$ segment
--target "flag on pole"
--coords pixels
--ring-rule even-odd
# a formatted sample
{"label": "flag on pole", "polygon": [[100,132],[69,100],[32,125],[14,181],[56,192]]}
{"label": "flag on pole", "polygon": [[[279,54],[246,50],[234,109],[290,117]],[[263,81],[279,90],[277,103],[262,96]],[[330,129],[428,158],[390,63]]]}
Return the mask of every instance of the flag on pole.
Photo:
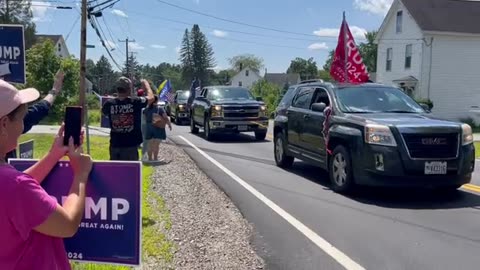
{"label": "flag on pole", "polygon": [[159,95],[159,100],[165,101],[172,102],[174,98],[174,94],[173,89],[169,80],[165,80],[159,87],[160,94]]}
{"label": "flag on pole", "polygon": [[369,77],[367,69],[363,62],[362,57],[355,43],[354,38],[348,26],[344,12],[343,19],[340,31],[338,41],[330,71],[332,78],[341,83],[363,83],[368,81]]}

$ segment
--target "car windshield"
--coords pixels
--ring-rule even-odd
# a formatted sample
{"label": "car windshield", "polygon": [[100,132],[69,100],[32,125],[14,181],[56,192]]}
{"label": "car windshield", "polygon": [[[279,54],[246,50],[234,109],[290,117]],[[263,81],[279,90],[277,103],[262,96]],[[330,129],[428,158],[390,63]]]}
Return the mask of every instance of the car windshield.
{"label": "car windshield", "polygon": [[209,99],[214,100],[254,100],[254,98],[248,89],[242,88],[219,88],[217,89],[212,89],[209,93]]}
{"label": "car windshield", "polygon": [[348,87],[339,89],[336,92],[337,99],[342,111],[349,113],[422,113],[426,111],[410,97],[398,89],[391,87]]}
{"label": "car windshield", "polygon": [[177,98],[177,99],[181,101],[188,100],[189,96],[190,96],[190,92],[189,91],[185,91],[183,92],[179,92]]}

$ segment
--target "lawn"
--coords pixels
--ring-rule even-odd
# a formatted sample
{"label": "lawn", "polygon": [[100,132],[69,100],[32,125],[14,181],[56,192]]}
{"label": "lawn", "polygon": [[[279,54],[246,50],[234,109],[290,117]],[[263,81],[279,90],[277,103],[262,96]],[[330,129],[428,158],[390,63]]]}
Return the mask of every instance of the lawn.
{"label": "lawn", "polygon": [[[98,109],[92,109],[88,111],[89,126],[100,126],[101,114],[100,110]],[[59,125],[61,121],[61,120],[56,118],[53,116],[48,116],[40,122],[40,124],[45,125]]]}
{"label": "lawn", "polygon": [[475,154],[476,158],[480,158],[480,150],[479,152],[480,148],[480,142],[476,142],[474,143],[475,147]]}
{"label": "lawn", "polygon": [[[173,244],[166,239],[164,234],[158,232],[154,225],[160,223],[164,230],[170,230],[171,224],[169,213],[162,198],[151,189],[151,178],[153,171],[152,167],[143,166],[142,171],[142,192],[143,196],[142,201],[142,218],[143,222],[142,233],[142,254],[144,258],[147,256],[168,262],[173,259]],[[25,134],[20,139],[20,143],[34,138],[34,159],[40,158],[47,153],[50,148],[53,139],[53,135]],[[109,137],[103,137],[91,136],[90,140],[91,152],[92,158],[96,160],[108,160],[109,156],[107,144],[108,145]],[[73,270],[128,270],[133,268],[108,265],[88,264],[81,264],[73,263]]]}

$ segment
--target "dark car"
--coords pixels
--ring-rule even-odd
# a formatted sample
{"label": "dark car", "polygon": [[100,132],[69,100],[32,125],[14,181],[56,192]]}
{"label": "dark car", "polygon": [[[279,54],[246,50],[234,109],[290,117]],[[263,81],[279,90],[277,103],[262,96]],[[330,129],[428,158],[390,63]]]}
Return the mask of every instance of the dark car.
{"label": "dark car", "polygon": [[351,190],[355,185],[413,187],[434,187],[446,190],[456,190],[462,185],[470,182],[475,163],[475,153],[472,130],[469,125],[440,119],[433,116],[425,106],[419,104],[399,89],[379,84],[335,85],[328,83],[307,83],[289,88],[277,108],[274,124],[274,154],[277,165],[284,168],[292,166],[296,158],[320,167],[328,171],[333,191],[344,192]]}
{"label": "dark car", "polygon": [[167,109],[169,113],[169,117],[170,116],[176,125],[180,124],[184,121],[185,121],[189,120],[190,116],[189,111],[187,107],[187,102],[190,95],[190,91],[178,90],[175,94],[173,101],[169,104],[168,105]]}
{"label": "dark car", "polygon": [[192,104],[191,109],[190,125],[192,133],[199,133],[199,127],[203,127],[205,132],[205,136],[209,141],[216,135],[226,133],[255,132],[254,133],[257,140],[264,140],[266,136],[268,127],[268,120],[265,103],[258,99],[254,98],[248,89],[240,87],[224,86],[210,86],[202,89],[200,95],[196,97]]}

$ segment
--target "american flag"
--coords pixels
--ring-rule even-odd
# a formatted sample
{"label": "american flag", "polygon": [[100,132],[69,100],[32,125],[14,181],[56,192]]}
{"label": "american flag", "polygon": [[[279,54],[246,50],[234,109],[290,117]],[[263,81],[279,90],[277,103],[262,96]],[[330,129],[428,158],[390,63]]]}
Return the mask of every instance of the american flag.
{"label": "american flag", "polygon": [[167,80],[162,83],[159,88],[163,89],[160,92],[159,99],[163,101],[165,101],[172,102],[174,98],[174,94],[173,89],[169,80]]}

